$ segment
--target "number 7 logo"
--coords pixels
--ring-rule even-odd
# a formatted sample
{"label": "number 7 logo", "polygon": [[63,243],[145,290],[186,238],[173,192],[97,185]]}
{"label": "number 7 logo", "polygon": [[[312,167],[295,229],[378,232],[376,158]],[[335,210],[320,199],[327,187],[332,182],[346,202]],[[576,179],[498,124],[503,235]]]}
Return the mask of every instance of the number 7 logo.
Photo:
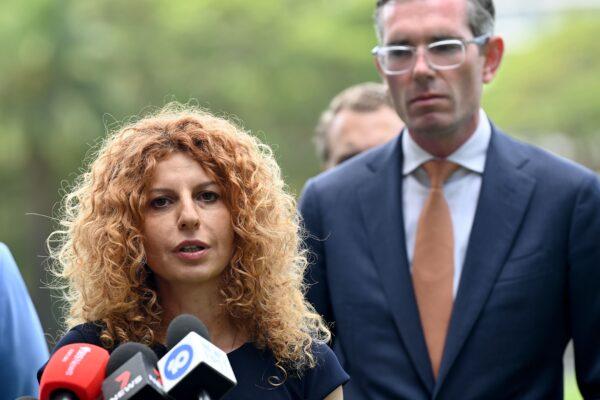
{"label": "number 7 logo", "polygon": [[126,387],[129,384],[131,373],[130,371],[125,371],[122,373],[117,377],[115,379],[116,382],[120,383],[120,389],[122,389]]}

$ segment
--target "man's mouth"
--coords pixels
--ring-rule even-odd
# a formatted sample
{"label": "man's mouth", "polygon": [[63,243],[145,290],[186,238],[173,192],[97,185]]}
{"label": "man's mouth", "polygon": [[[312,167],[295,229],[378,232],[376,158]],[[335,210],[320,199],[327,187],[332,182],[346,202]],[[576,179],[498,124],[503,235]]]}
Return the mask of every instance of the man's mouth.
{"label": "man's mouth", "polygon": [[410,101],[411,104],[418,103],[429,102],[443,99],[444,97],[440,95],[430,94],[426,94],[428,95],[421,95],[414,98]]}

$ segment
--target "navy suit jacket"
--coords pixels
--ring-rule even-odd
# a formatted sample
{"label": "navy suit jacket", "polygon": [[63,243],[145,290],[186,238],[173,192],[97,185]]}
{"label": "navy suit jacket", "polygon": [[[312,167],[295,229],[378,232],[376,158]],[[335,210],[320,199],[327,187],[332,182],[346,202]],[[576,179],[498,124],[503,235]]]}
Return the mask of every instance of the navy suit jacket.
{"label": "navy suit jacket", "polygon": [[438,379],[434,379],[418,315],[407,257],[402,208],[402,151],[400,138],[360,155],[334,169],[308,181],[300,199],[300,211],[309,234],[307,245],[312,254],[307,275],[309,299],[326,320],[334,324],[334,348],[351,378],[345,389],[345,399],[563,399],[563,354],[569,339],[573,338],[578,384],[585,398],[600,398],[600,181],[594,173],[580,166],[510,138],[493,127],[481,189],[459,286],[455,301]]}

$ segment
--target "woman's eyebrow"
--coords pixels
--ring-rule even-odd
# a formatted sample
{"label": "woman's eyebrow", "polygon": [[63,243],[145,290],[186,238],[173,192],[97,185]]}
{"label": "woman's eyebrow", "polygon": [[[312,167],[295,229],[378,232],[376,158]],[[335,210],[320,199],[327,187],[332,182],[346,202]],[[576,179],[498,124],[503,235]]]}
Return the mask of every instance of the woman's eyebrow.
{"label": "woman's eyebrow", "polygon": [[[214,186],[219,186],[213,181],[205,181],[207,182],[202,182],[194,186],[195,189],[205,189]],[[159,192],[157,193],[171,192],[174,190],[170,188],[156,187],[154,188],[150,188],[148,192],[152,193]]]}

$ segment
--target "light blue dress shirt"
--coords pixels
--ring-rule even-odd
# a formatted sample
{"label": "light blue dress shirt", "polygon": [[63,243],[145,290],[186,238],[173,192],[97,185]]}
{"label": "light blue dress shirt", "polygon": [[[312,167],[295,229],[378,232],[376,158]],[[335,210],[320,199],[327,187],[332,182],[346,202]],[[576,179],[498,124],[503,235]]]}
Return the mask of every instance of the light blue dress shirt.
{"label": "light blue dress shirt", "polygon": [[[480,108],[478,125],[472,136],[447,159],[461,166],[444,184],[443,191],[449,207],[452,220],[455,245],[454,250],[454,270],[453,293],[456,297],[466,252],[480,191],[487,153],[491,136],[491,126],[488,118],[484,111]],[[402,145],[404,157],[403,170],[403,208],[408,257],[411,267],[414,253],[417,227],[420,213],[429,193],[429,181],[422,165],[434,157],[419,146],[408,133],[402,136]]]}
{"label": "light blue dress shirt", "polygon": [[47,346],[37,314],[15,261],[9,250],[5,244],[0,243],[0,359],[2,363],[0,370],[0,381],[2,385],[0,392],[0,399],[13,400],[17,397],[27,395],[38,396],[38,384],[36,376],[37,371],[49,358]]}

